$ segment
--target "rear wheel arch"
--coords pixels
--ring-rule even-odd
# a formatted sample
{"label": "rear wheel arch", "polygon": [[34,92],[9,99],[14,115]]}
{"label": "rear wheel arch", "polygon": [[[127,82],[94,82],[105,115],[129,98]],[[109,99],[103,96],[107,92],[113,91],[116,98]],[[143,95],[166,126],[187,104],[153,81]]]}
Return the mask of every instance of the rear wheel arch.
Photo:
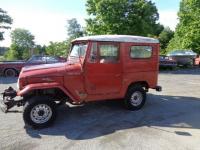
{"label": "rear wheel arch", "polygon": [[130,83],[126,91],[127,91],[134,86],[138,86],[143,87],[147,92],[149,88],[149,86],[148,82],[144,81],[136,81],[138,82],[134,82]]}

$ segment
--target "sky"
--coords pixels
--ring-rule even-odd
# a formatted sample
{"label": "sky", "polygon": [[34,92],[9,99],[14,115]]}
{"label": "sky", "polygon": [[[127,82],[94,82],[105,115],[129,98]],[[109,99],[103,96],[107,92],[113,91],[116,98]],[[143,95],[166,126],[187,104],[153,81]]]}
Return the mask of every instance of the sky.
{"label": "sky", "polygon": [[[12,29],[5,32],[4,36],[5,40],[0,42],[0,46],[9,46],[11,42],[10,33],[13,29],[18,28],[23,28],[28,30],[35,36],[35,40],[36,44],[42,44],[48,45],[50,41],[57,42],[67,39],[67,30],[66,26],[67,24],[67,20],[72,18],[76,18],[81,25],[85,27],[85,18],[88,17],[85,6],[86,0],[0,0],[0,8],[5,9],[13,19]],[[165,26],[169,26],[173,30],[175,29],[177,22],[178,24],[177,14],[179,7],[180,0],[152,0],[155,4],[157,8],[160,15],[159,22]]]}

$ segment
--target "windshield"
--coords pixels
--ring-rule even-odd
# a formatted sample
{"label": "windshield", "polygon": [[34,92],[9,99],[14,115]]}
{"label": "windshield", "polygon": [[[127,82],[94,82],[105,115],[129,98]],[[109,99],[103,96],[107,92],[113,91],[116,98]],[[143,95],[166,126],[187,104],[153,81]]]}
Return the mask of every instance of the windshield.
{"label": "windshield", "polygon": [[71,52],[69,56],[72,57],[84,57],[86,52],[87,47],[87,43],[80,43],[78,44],[74,44],[72,47],[72,48]]}

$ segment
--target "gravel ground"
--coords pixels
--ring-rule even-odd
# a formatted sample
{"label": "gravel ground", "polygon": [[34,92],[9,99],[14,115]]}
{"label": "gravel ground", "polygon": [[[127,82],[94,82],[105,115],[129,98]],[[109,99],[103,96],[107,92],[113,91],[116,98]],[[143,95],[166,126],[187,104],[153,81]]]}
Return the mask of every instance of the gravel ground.
{"label": "gravel ground", "polygon": [[[169,71],[161,72],[159,76],[159,83],[163,88],[163,92],[159,93],[152,90],[148,93],[147,102],[143,109],[136,112],[131,112],[123,109],[120,102],[112,101],[92,103],[77,107],[70,107],[64,106],[58,109],[58,117],[54,125],[55,126],[40,130],[33,130],[28,128],[24,128],[24,125],[21,112],[23,108],[14,108],[7,114],[0,112],[0,150],[10,149],[11,150],[25,150],[66,149],[115,149],[129,149],[140,150],[144,149],[157,150],[163,149],[168,150],[195,150],[200,149],[200,76],[200,69],[187,70]],[[0,92],[10,85],[16,87],[16,78],[9,79],[7,78],[0,78]]]}

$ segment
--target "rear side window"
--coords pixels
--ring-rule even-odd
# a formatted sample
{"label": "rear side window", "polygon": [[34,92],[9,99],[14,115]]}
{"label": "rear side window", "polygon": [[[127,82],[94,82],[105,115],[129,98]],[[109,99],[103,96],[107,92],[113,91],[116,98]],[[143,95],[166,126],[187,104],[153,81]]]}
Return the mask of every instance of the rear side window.
{"label": "rear side window", "polygon": [[152,55],[152,47],[150,46],[133,46],[131,47],[130,56],[132,58],[150,58]]}
{"label": "rear side window", "polygon": [[101,63],[116,63],[119,59],[119,47],[118,45],[106,44],[102,44],[100,45],[99,46],[100,62]]}

